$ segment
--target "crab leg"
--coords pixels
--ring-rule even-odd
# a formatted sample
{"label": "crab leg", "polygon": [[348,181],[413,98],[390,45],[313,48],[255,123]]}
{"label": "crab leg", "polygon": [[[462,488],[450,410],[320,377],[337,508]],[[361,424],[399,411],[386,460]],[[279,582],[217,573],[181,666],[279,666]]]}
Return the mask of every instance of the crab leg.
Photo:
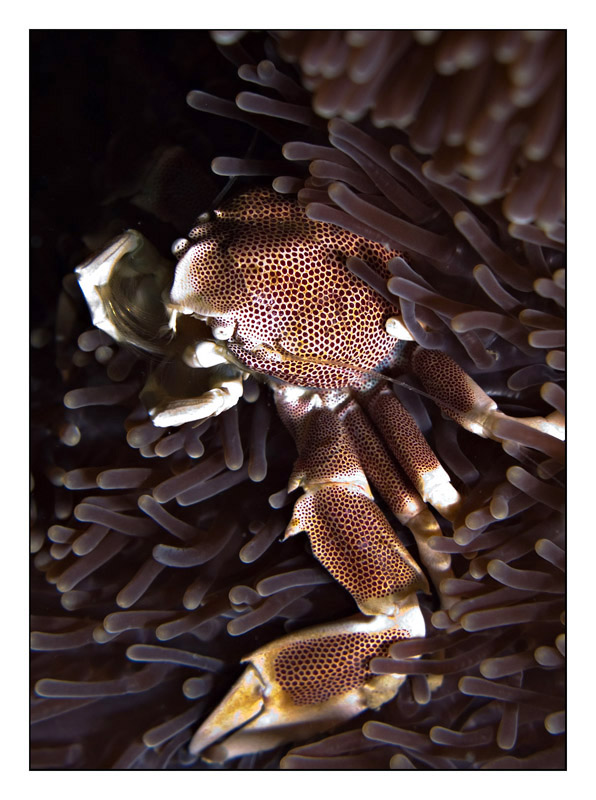
{"label": "crab leg", "polygon": [[424,501],[429,503],[441,513],[443,517],[451,521],[455,518],[460,506],[461,498],[451,483],[449,475],[442,466],[413,419],[391,390],[385,386],[378,386],[365,399],[366,409],[389,448]]}
{"label": "crab leg", "polygon": [[[409,480],[395,463],[379,438],[372,425],[356,401],[351,400],[338,411],[338,415],[346,427],[357,450],[358,456],[366,474],[401,524],[409,528],[415,539],[420,559],[427,571],[434,586],[438,588],[442,580],[453,576],[451,569],[451,558],[449,554],[436,551],[429,546],[428,542],[431,537],[442,536],[442,531],[437,521]],[[447,604],[451,598],[446,598]]]}
{"label": "crab leg", "polygon": [[[315,556],[352,595],[362,611],[357,617],[291,634],[263,647],[247,658],[247,669],[218,707],[199,728],[190,745],[191,754],[203,753],[203,759],[219,762],[321,732],[368,709],[375,709],[394,697],[406,677],[398,674],[372,675],[367,667],[372,658],[387,653],[391,644],[404,638],[424,636],[424,623],[416,596],[417,590],[428,590],[426,579],[373,500],[352,436],[337,411],[349,401],[349,394],[343,391],[320,393],[283,385],[274,388],[277,410],[296,441],[299,453],[289,484],[289,492],[302,486],[304,493],[297,501],[285,536],[307,531]],[[421,517],[422,502],[413,490],[406,489],[407,495],[401,502],[394,498],[407,520]],[[390,484],[397,493],[403,484]]]}
{"label": "crab leg", "polygon": [[[444,352],[417,347],[411,357],[411,364],[414,372],[419,378],[427,391],[445,414],[466,429],[480,436],[502,442],[511,438],[541,450],[549,456],[562,462],[564,458],[564,446],[561,441],[565,438],[564,417],[557,411],[545,417],[513,418],[498,410],[497,404]],[[531,428],[534,432],[524,435],[524,428]]]}
{"label": "crab leg", "polygon": [[195,733],[189,747],[191,754],[203,753],[204,760],[217,762],[271,748],[290,741],[315,735],[345,721],[367,709],[376,709],[394,697],[405,678],[404,674],[374,675],[367,670],[370,659],[387,654],[391,644],[402,639],[424,636],[424,622],[415,595],[410,594],[402,603],[398,613],[391,617],[380,615],[367,617],[360,615],[340,622],[317,626],[282,638],[261,648],[243,660],[249,666],[220,704]]}
{"label": "crab leg", "polygon": [[293,517],[286,531],[286,537],[305,531],[309,536],[314,555],[325,567],[352,595],[363,613],[393,615],[399,609],[402,598],[419,590],[428,590],[426,579],[373,499],[356,447],[334,406],[347,400],[344,392],[320,393],[283,386],[275,390],[276,405],[283,421],[294,435],[299,453],[288,487],[290,492],[299,487],[304,488],[304,493],[295,504]]}

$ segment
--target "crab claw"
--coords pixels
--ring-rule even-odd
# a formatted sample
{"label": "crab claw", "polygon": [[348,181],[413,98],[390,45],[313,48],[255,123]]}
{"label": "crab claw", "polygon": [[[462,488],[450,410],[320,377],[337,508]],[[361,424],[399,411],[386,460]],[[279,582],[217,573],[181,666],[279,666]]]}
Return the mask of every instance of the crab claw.
{"label": "crab claw", "polygon": [[244,755],[273,748],[281,744],[315,735],[347,720],[368,709],[376,709],[395,696],[406,676],[397,674],[373,675],[367,666],[372,658],[386,655],[391,644],[402,639],[424,636],[424,622],[416,598],[413,593],[403,600],[399,613],[392,617],[381,615],[367,618],[361,615],[339,622],[318,626],[286,636],[258,650],[244,660],[249,666],[213,713],[205,720],[192,739],[189,748],[192,754],[202,753],[205,760],[218,763]]}

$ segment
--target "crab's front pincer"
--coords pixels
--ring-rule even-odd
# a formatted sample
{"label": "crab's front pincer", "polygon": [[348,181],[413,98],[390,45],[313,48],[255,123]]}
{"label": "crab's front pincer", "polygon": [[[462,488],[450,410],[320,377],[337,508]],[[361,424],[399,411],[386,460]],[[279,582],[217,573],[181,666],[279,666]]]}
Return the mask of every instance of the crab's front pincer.
{"label": "crab's front pincer", "polygon": [[368,709],[376,709],[395,696],[406,677],[398,674],[372,675],[368,666],[372,658],[386,656],[392,643],[403,639],[424,636],[424,622],[416,598],[414,594],[403,600],[399,612],[391,617],[380,615],[368,618],[361,615],[339,622],[318,626],[286,636],[258,650],[244,660],[249,666],[216,709],[202,724],[191,741],[189,749],[192,754],[202,753],[205,760],[217,762],[276,747],[281,744],[311,736],[342,723]]}

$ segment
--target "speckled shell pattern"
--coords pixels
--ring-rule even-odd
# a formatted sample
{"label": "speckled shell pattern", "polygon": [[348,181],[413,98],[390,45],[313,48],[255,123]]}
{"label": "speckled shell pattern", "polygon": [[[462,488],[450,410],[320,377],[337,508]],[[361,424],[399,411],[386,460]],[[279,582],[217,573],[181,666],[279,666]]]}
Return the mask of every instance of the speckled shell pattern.
{"label": "speckled shell pattern", "polygon": [[212,326],[235,324],[233,337],[228,346],[229,352],[248,369],[278,378],[293,385],[326,388],[345,386],[360,379],[367,370],[373,370],[390,358],[397,341],[385,332],[385,321],[397,312],[390,304],[346,269],[345,262],[350,255],[365,259],[385,281],[389,277],[386,261],[399,254],[338,227],[310,220],[299,205],[266,188],[257,188],[244,193],[213,214],[212,219],[193,228],[188,238],[175,252],[179,259],[170,299],[173,307],[207,318]]}
{"label": "speckled shell pattern", "polygon": [[409,638],[409,632],[398,627],[378,633],[353,633],[341,634],[311,641],[294,642],[285,647],[276,657],[274,663],[275,677],[281,688],[290,695],[292,702],[296,705],[313,705],[325,702],[330,698],[360,686],[373,676],[367,666],[372,658],[386,656],[392,643]]}

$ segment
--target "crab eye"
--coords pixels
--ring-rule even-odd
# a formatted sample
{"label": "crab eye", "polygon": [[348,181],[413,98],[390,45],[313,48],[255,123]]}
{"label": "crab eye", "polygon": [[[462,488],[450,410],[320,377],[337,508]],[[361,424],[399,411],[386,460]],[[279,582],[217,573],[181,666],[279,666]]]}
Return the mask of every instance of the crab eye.
{"label": "crab eye", "polygon": [[189,240],[179,240],[176,244],[176,254],[179,258],[176,268],[174,280],[170,292],[169,304],[183,314],[195,314],[204,319],[210,317],[222,317],[239,308],[246,302],[246,286],[241,272],[237,267],[216,233],[206,231],[205,236],[190,246]]}
{"label": "crab eye", "polygon": [[179,238],[172,243],[171,250],[172,254],[176,257],[177,260],[180,260],[187,251],[190,245],[189,239],[184,238]]}
{"label": "crab eye", "polygon": [[231,323],[213,326],[212,331],[214,338],[219,340],[224,341],[230,340],[233,336],[235,331],[236,326],[234,322]]}

